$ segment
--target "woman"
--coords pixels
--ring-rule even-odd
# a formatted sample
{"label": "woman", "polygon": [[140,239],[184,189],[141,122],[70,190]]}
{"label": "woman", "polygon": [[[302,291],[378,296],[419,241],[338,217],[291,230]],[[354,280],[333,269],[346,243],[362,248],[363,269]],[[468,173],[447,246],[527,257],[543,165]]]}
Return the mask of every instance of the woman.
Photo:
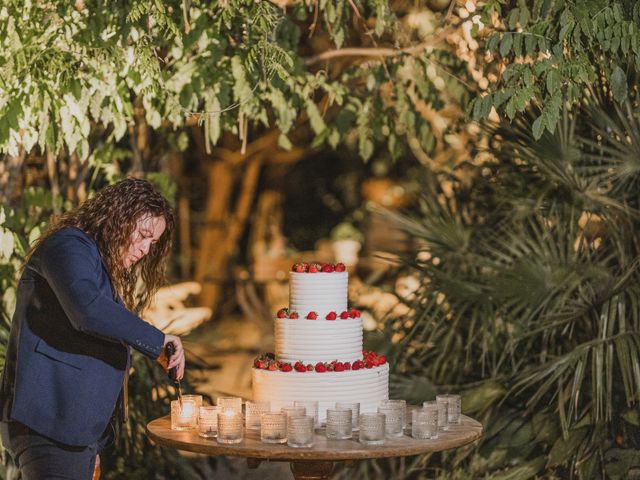
{"label": "woman", "polygon": [[[169,253],[174,225],[173,213],[168,203],[148,181],[136,179],[126,179],[99,191],[96,196],[54,221],[29,252],[17,290],[16,310],[13,318],[0,391],[1,420],[0,433],[4,447],[25,480],[51,478],[91,479],[97,454],[112,430],[109,424],[129,371],[130,347],[160,362],[167,370],[176,367],[176,378],[182,378],[184,371],[184,352],[179,338],[162,332],[135,315],[147,305],[163,279],[163,263]],[[164,348],[171,341],[176,350],[170,359],[165,358]],[[138,279],[143,286],[141,298],[136,290]]]}

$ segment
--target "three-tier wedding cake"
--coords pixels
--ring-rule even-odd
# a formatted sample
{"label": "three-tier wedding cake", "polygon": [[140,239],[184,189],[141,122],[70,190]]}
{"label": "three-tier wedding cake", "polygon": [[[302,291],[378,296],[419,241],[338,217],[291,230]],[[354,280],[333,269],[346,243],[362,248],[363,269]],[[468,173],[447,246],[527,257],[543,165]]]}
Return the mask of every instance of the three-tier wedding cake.
{"label": "three-tier wedding cake", "polygon": [[380,402],[388,398],[388,383],[389,369],[385,356],[363,350],[363,326],[360,312],[353,308],[348,309],[348,273],[343,264],[298,263],[294,265],[290,273],[289,294],[289,308],[279,310],[275,322],[275,354],[262,355],[255,360],[253,371],[253,389],[254,401],[270,401],[272,410],[276,411],[282,407],[292,405],[295,400],[317,400],[319,404],[319,421],[324,422],[327,408],[333,408],[336,402],[360,402],[360,412],[375,412]]}

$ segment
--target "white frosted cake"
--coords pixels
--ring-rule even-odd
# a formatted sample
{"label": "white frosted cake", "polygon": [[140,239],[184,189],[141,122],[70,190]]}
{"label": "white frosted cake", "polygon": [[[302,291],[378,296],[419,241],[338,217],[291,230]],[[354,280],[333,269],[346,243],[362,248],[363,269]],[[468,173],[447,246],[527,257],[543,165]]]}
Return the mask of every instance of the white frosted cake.
{"label": "white frosted cake", "polygon": [[333,408],[336,402],[360,402],[360,412],[375,412],[380,402],[388,397],[388,382],[389,370],[385,356],[363,350],[363,329],[359,311],[348,308],[348,275],[343,264],[333,264],[295,264],[290,274],[290,307],[279,310],[275,319],[275,354],[262,355],[255,360],[253,372],[253,391],[254,401],[271,401],[271,410],[276,411],[282,407],[292,405],[295,400],[319,400],[319,421],[324,423],[327,408]]}

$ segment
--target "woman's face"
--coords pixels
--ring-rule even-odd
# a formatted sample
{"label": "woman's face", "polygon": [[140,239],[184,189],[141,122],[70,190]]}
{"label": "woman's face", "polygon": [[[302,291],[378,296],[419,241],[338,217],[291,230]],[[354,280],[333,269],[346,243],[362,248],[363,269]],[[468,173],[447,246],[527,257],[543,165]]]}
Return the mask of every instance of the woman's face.
{"label": "woman's face", "polygon": [[129,245],[123,250],[122,257],[124,267],[128,268],[133,265],[149,253],[150,247],[159,240],[163,233],[166,227],[166,222],[163,216],[159,216],[155,217],[150,215],[146,215],[137,220]]}

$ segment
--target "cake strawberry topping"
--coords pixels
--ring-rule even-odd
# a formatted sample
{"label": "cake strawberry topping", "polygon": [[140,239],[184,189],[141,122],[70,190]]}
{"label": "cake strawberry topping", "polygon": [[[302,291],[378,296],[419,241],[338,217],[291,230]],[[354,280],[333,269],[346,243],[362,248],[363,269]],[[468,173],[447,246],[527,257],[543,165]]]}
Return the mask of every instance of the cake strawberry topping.
{"label": "cake strawberry topping", "polygon": [[334,273],[332,272],[341,273],[346,272],[346,266],[342,263],[330,264],[332,263],[322,263],[314,262],[306,263],[304,262],[294,263],[291,269],[292,272],[301,273]]}
{"label": "cake strawberry topping", "polygon": [[280,308],[282,309],[278,310],[277,315],[278,318],[287,318],[288,314],[289,313],[287,308]]}
{"label": "cake strawberry topping", "polygon": [[387,363],[386,356],[372,351],[363,350],[363,358],[350,362],[342,362],[335,360],[328,362],[318,362],[315,364],[305,364],[299,360],[292,365],[291,363],[278,361],[275,357],[273,353],[267,353],[256,358],[253,363],[255,369],[259,369],[273,371],[290,372],[294,370],[300,373],[312,372],[314,371],[319,373],[330,372],[342,372],[351,370],[370,369],[381,366]]}
{"label": "cake strawberry topping", "polygon": [[332,311],[326,315],[326,319],[329,320],[336,320],[337,317],[336,312]]}
{"label": "cake strawberry topping", "polygon": [[310,320],[316,320],[317,318],[317,313],[313,311],[309,312],[306,318]]}

